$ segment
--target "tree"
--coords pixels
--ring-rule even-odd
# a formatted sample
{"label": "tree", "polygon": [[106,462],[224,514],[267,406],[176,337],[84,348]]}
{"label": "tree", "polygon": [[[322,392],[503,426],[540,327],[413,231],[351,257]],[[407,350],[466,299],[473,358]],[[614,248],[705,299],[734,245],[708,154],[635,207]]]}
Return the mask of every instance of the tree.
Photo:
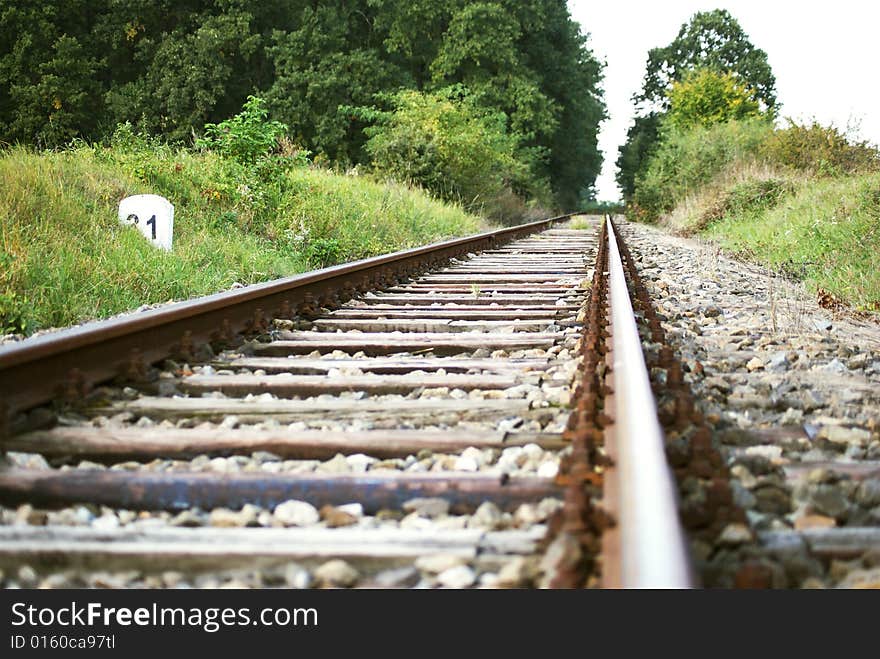
{"label": "tree", "polygon": [[617,170],[615,178],[625,198],[630,199],[635,191],[636,175],[643,171],[649,159],[655,151],[659,141],[659,130],[661,115],[657,113],[650,113],[644,116],[637,116],[628,130],[626,142],[620,147],[618,158],[616,162]]}
{"label": "tree", "polygon": [[522,1],[505,3],[508,10],[518,16],[522,30],[519,46],[523,53],[523,61],[537,73],[541,90],[557,106],[556,127],[546,140],[535,144],[547,148],[548,156],[542,174],[549,178],[557,205],[564,209],[572,209],[595,197],[594,184],[602,164],[602,155],[598,148],[599,123],[607,116],[602,94],[603,65],[590,50],[588,37],[571,18],[565,0]]}
{"label": "tree", "polygon": [[95,12],[99,10],[102,2],[90,3],[85,0],[60,0],[43,3],[24,3],[0,0],[0,128],[0,141],[16,141],[50,147],[63,145],[75,136],[96,136],[102,105],[98,80],[105,66],[99,51],[91,46],[90,32]]}
{"label": "tree", "polygon": [[169,33],[142,40],[138,47],[138,54],[149,61],[143,74],[129,85],[116,87],[113,97],[113,108],[117,120],[143,121],[142,127],[154,133],[160,133],[174,140],[187,140],[207,122],[224,119],[240,107],[250,88],[246,72],[248,61],[258,53],[261,37],[252,31],[250,13],[231,12],[215,14],[207,12],[189,18]]}
{"label": "tree", "polygon": [[674,81],[668,93],[669,109],[667,120],[671,126],[681,129],[689,129],[695,126],[707,126],[728,121],[760,117],[761,113],[759,104],[754,98],[754,93],[730,73],[719,73],[709,69],[702,68],[690,72],[680,81]]}
{"label": "tree", "polygon": [[374,33],[374,18],[355,3],[339,2],[305,8],[300,14],[297,28],[284,32],[275,30],[267,54],[274,67],[274,79],[266,95],[274,115],[289,125],[295,141],[312,151],[330,160],[347,164],[364,160],[362,123],[353,122],[352,117],[340,111],[340,107],[366,105],[372,102],[375,94],[401,86],[405,80],[398,67],[388,61],[381,47],[382,37]]}
{"label": "tree", "polygon": [[675,83],[681,81],[688,73],[697,69],[708,69],[720,74],[728,74],[749,90],[750,99],[769,115],[774,116],[777,110],[775,79],[764,51],[753,45],[735,18],[726,10],[718,9],[713,11],[696,13],[689,22],[682,25],[676,38],[667,46],[649,50],[642,90],[632,97],[636,107],[636,115],[627,135],[627,141],[619,148],[617,180],[626,198],[630,198],[634,191],[636,177],[643,171],[660,138],[658,127],[670,108],[669,91]]}
{"label": "tree", "polygon": [[366,147],[375,169],[386,176],[420,185],[442,198],[461,203],[470,209],[479,209],[491,204],[507,188],[526,176],[528,169],[517,153],[517,140],[505,130],[506,116],[502,112],[488,110],[472,99],[464,87],[454,86],[431,94],[409,90],[390,95],[391,111],[383,112],[365,108],[351,110],[374,120],[375,124],[366,130],[369,136]]}
{"label": "tree", "polygon": [[77,137],[95,141],[110,136],[117,124],[129,122],[141,130],[169,140],[188,142],[210,125],[234,114],[250,94],[265,99],[271,117],[288,125],[295,140],[324,160],[343,165],[366,163],[364,123],[340,111],[341,106],[369,106],[378,95],[407,88],[432,94],[456,84],[467,87],[469,102],[503,118],[507,135],[515,141],[518,160],[527,164],[533,185],[520,176],[512,190],[521,193],[551,185],[557,205],[573,209],[580,197],[590,197],[602,161],[597,145],[598,125],[605,115],[601,86],[602,69],[563,0],[207,0],[46,0],[40,3],[0,0],[0,139],[55,147]]}
{"label": "tree", "polygon": [[639,103],[649,105],[659,105],[662,110],[668,109],[667,91],[673,82],[681,80],[689,71],[700,68],[708,68],[720,73],[730,73],[741,80],[752,91],[752,98],[772,110],[776,105],[775,78],[768,62],[766,53],[753,45],[737,21],[727,10],[719,9],[695,14],[688,23],[682,25],[676,38],[666,47],[649,50],[642,92],[634,99]]}

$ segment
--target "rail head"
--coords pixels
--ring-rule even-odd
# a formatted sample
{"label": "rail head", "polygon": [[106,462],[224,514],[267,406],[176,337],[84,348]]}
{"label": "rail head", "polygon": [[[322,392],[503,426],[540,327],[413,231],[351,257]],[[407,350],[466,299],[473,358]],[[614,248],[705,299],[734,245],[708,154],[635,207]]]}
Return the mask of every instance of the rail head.
{"label": "rail head", "polygon": [[619,586],[625,588],[690,588],[693,584],[688,553],[677,509],[677,498],[672,475],[666,459],[663,434],[658,421],[657,412],[614,229],[609,217],[606,221],[608,241],[608,268],[614,388],[612,416],[614,420],[613,429],[620,551]]}

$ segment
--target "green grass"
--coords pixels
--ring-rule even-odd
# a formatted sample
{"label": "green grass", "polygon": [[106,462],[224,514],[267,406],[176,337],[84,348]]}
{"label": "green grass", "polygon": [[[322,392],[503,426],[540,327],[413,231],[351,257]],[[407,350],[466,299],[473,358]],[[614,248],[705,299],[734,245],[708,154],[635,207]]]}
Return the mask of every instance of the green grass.
{"label": "green grass", "polygon": [[751,157],[772,132],[772,127],[764,120],[733,121],[708,127],[699,127],[689,130],[668,128],[664,130],[661,142],[644,172],[639,173],[636,179],[636,191],[628,210],[630,218],[642,221],[655,222],[671,211],[690,195],[708,185],[728,168]]}
{"label": "green grass", "polygon": [[734,188],[730,196],[741,203],[732,205],[719,219],[708,224],[702,234],[732,252],[802,279],[813,289],[824,289],[858,309],[880,311],[880,173],[800,181],[788,195],[775,185],[755,183]]}
{"label": "green grass", "polygon": [[567,228],[577,230],[588,230],[596,228],[596,223],[587,216],[585,215],[579,215],[572,218],[567,227]]}
{"label": "green grass", "polygon": [[[383,184],[364,177],[338,174],[277,159],[249,167],[211,153],[198,153],[138,140],[112,147],[81,146],[67,151],[39,153],[18,147],[0,151],[0,333],[61,326],[120,313],[147,304],[187,298],[227,289],[235,282],[247,284],[285,276],[315,268],[484,230],[483,220],[407,187]],[[153,248],[132,228],[117,223],[117,206],[122,197],[143,192],[165,195],[175,206],[173,251],[169,254]]]}

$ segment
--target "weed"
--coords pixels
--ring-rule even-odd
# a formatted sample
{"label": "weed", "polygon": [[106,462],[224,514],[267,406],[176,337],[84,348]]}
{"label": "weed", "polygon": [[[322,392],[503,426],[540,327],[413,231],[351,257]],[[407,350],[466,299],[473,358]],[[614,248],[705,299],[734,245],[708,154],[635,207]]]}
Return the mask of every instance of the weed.
{"label": "weed", "polygon": [[205,136],[196,142],[197,147],[217,150],[220,154],[244,163],[254,163],[277,147],[279,138],[286,132],[287,126],[277,121],[269,121],[265,101],[261,98],[250,95],[244,105],[241,113],[218,124],[209,123],[205,125]]}
{"label": "weed", "polygon": [[875,203],[873,192],[880,189],[880,173],[832,179],[820,179],[796,187],[795,191],[785,197],[785,201],[757,211],[732,213],[707,228],[706,234],[726,249],[766,265],[792,278],[805,281],[813,292],[820,289],[859,309],[872,309],[880,299],[880,271],[876,267],[876,256],[880,251],[880,203]]}
{"label": "weed", "polygon": [[850,136],[833,126],[823,126],[814,121],[809,125],[800,125],[789,119],[789,127],[775,131],[761,147],[761,154],[772,162],[797,170],[806,171],[817,176],[836,176],[858,172],[880,171],[880,151],[869,143]]}
{"label": "weed", "polygon": [[338,263],[341,252],[341,245],[338,240],[330,238],[321,238],[313,241],[307,245],[306,252],[306,257],[309,265],[315,268],[323,268]]}
{"label": "weed", "polygon": [[31,324],[28,317],[29,302],[27,298],[18,294],[14,291],[0,292],[0,334],[13,333],[24,333],[29,330]]}

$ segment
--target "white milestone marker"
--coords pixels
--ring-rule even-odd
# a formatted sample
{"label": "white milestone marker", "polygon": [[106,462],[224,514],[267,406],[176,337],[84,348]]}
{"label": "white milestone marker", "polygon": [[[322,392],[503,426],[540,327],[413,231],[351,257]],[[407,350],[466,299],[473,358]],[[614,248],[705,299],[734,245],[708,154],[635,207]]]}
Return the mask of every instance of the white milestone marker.
{"label": "white milestone marker", "polygon": [[171,252],[172,243],[174,207],[167,199],[159,195],[143,194],[125,198],[120,202],[118,214],[120,223],[134,225],[154,246]]}

